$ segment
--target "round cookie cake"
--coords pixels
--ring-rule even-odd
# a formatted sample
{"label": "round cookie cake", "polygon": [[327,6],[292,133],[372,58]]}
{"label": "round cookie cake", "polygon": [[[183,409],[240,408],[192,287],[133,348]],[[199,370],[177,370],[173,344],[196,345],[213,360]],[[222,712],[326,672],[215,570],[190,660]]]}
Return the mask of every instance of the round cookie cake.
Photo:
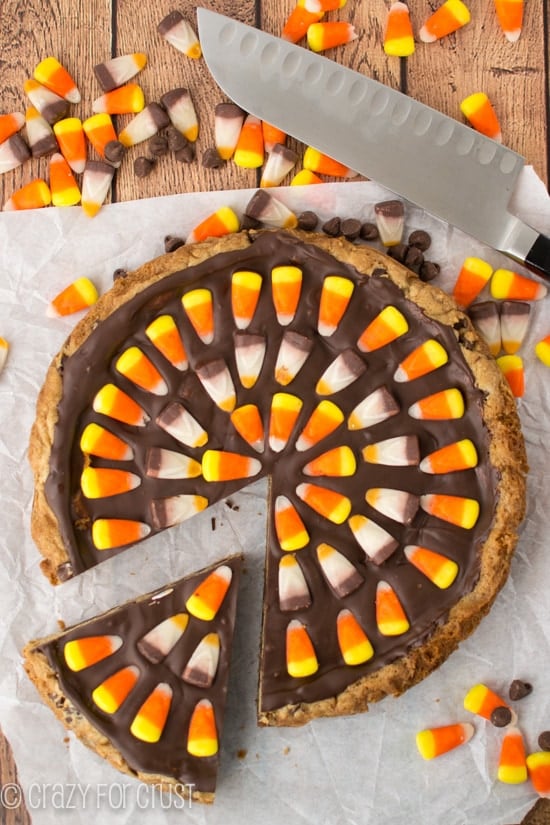
{"label": "round cookie cake", "polygon": [[309,233],[266,231],[239,234],[177,249],[118,280],[74,330],[49,369],[39,400],[29,451],[36,482],[31,530],[44,557],[42,568],[54,584],[71,577],[157,532],[170,528],[262,476],[270,478],[258,719],[262,724],[301,724],[316,716],[355,713],[388,694],[398,695],[439,666],[485,615],[506,578],[524,511],[526,460],[515,403],[500,370],[468,320],[451,298],[373,248]]}

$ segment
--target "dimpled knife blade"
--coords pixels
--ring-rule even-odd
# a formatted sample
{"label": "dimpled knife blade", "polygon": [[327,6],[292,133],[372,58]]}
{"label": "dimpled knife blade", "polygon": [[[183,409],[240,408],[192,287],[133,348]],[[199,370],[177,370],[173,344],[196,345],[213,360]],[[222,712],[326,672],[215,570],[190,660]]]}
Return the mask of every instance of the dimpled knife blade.
{"label": "dimpled knife blade", "polygon": [[217,83],[230,98],[248,112],[280,128],[290,135],[330,156],[525,265],[546,278],[550,278],[550,240],[522,222],[508,211],[508,204],[525,160],[520,155],[451,118],[395,90],[310,51],[219,14],[201,8],[197,11],[201,45],[207,65]]}

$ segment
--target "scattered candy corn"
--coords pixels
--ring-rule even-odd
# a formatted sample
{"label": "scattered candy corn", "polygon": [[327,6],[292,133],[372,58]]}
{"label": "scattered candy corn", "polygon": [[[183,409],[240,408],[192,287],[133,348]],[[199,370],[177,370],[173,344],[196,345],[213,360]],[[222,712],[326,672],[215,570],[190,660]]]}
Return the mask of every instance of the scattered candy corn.
{"label": "scattered candy corn", "polygon": [[340,353],[337,357],[326,369],[318,381],[315,390],[318,395],[330,395],[341,391],[359,378],[366,371],[366,364],[353,350],[349,349]]}
{"label": "scattered candy corn", "polygon": [[324,12],[331,11],[344,7],[346,4],[347,0],[298,0],[299,4],[303,5],[307,10],[312,11]]}
{"label": "scattered candy corn", "polygon": [[141,477],[124,470],[102,467],[101,468],[88,466],[84,468],[81,477],[81,488],[84,496],[91,499],[104,498],[128,492],[141,485]]}
{"label": "scattered candy corn", "polygon": [[110,59],[100,64],[96,64],[93,68],[95,76],[104,92],[109,92],[121,86],[131,79],[143,69],[147,62],[147,56],[143,53],[133,53],[124,55]]}
{"label": "scattered candy corn", "polygon": [[398,382],[405,382],[414,380],[427,374],[447,363],[448,359],[448,354],[442,345],[436,339],[429,339],[415,349],[401,362],[394,374],[394,380]]}
{"label": "scattered candy corn", "polygon": [[358,38],[358,36],[353,25],[344,21],[333,21],[329,22],[321,22],[311,23],[307,29],[306,35],[309,48],[315,52],[319,52],[342,45],[346,44]]}
{"label": "scattered candy corn", "polygon": [[48,122],[39,112],[35,107],[31,106],[27,108],[25,118],[27,139],[33,157],[39,158],[58,150],[58,143],[52,128]]}
{"label": "scattered candy corn", "polygon": [[408,413],[412,418],[424,420],[450,420],[460,418],[464,415],[465,405],[462,393],[456,388],[450,388],[438,392],[419,400],[409,407]]}
{"label": "scattered candy corn", "polygon": [[181,453],[163,448],[152,447],[147,451],[146,464],[146,473],[149,477],[167,479],[182,479],[195,478],[201,475],[202,471],[201,463]]}
{"label": "scattered candy corn", "polygon": [[126,126],[119,134],[118,139],[125,147],[131,147],[144,141],[156,134],[162,129],[166,128],[170,123],[169,117],[165,109],[158,104],[153,102],[144,107]]}
{"label": "scattered candy corn", "polygon": [[266,188],[279,186],[285,177],[294,167],[298,159],[297,153],[293,150],[281,144],[277,144],[270,150],[261,175],[260,187]]}
{"label": "scattered candy corn", "polygon": [[238,141],[234,152],[233,159],[237,166],[244,168],[256,168],[262,165],[264,160],[264,144],[263,139],[262,124],[259,118],[249,114],[245,119],[239,135]]}
{"label": "scattered candy corn", "polygon": [[478,457],[476,448],[473,442],[469,439],[462,439],[445,446],[433,452],[422,460],[420,464],[420,469],[424,472],[434,474],[443,474],[473,468],[477,466],[478,462]]}
{"label": "scattered candy corn", "polygon": [[197,288],[183,295],[181,300],[184,309],[196,333],[205,344],[211,344],[214,338],[214,320],[212,296],[210,290],[203,288]]}
{"label": "scattered candy corn", "polygon": [[297,226],[298,220],[295,214],[281,201],[270,194],[264,189],[259,189],[252,197],[245,209],[246,216],[259,221],[269,228],[284,228],[289,229]]}
{"label": "scattered candy corn", "polygon": [[221,237],[239,230],[240,224],[238,217],[230,207],[223,206],[199,223],[191,232],[186,241],[187,244],[200,242],[212,237]]}
{"label": "scattered candy corn", "polygon": [[506,702],[497,694],[484,684],[480,683],[471,688],[466,695],[464,699],[464,708],[469,711],[476,714],[489,721],[494,710],[499,707],[504,707],[509,709],[512,714],[512,721],[515,725],[516,718],[515,714]]}
{"label": "scattered candy corn", "polygon": [[274,525],[277,538],[282,550],[288,552],[299,550],[307,545],[309,541],[309,535],[302,520],[291,501],[286,496],[278,496],[275,501],[274,516]]}
{"label": "scattered candy corn", "polygon": [[453,296],[459,305],[463,307],[468,307],[479,294],[490,279],[493,272],[492,267],[486,262],[478,258],[468,257],[464,261],[453,290]]}
{"label": "scattered candy corn", "polygon": [[94,397],[93,404],[94,411],[132,426],[144,426],[148,422],[149,418],[143,409],[131,398],[125,393],[113,384],[110,383],[103,386]]}
{"label": "scattered candy corn", "polygon": [[199,123],[193,101],[188,89],[184,88],[176,88],[164,94],[161,98],[161,102],[168,114],[173,126],[181,132],[189,142],[194,142],[197,140],[199,132]]}
{"label": "scattered candy corn", "polygon": [[502,346],[500,313],[498,306],[494,301],[485,301],[479,303],[473,304],[469,309],[468,313],[476,329],[486,342],[492,355],[495,357],[499,354]]}
{"label": "scattered candy corn", "polygon": [[547,366],[550,366],[550,334],[537,343],[535,347],[535,353],[541,362]]}
{"label": "scattered candy corn", "polygon": [[426,21],[419,31],[420,40],[426,43],[431,43],[458,30],[469,22],[471,16],[468,7],[460,0],[446,0]]}
{"label": "scattered candy corn", "polygon": [[440,589],[447,589],[455,580],[459,570],[458,565],[452,560],[434,551],[424,547],[413,545],[409,545],[404,548],[404,553],[408,561],[412,564]]}
{"label": "scattered candy corn", "polygon": [[292,678],[304,678],[313,674],[317,671],[319,666],[312,642],[305,626],[297,620],[293,620],[287,625],[286,645],[287,671]]}
{"label": "scattered candy corn", "polygon": [[161,499],[156,499],[152,500],[150,505],[152,522],[155,528],[161,530],[179,524],[205,509],[208,505],[208,499],[202,496],[191,494],[181,494]]}
{"label": "scattered candy corn", "polygon": [[122,640],[119,636],[113,635],[108,635],[104,636],[91,636],[69,641],[65,644],[63,652],[64,658],[67,665],[72,671],[77,672],[89,667],[110,656],[118,650],[122,645]]}
{"label": "scattered candy corn", "polygon": [[502,346],[506,354],[515,354],[520,348],[528,330],[531,307],[529,303],[518,301],[503,301],[500,307],[500,323]]}
{"label": "scattered candy corn", "polygon": [[308,11],[302,4],[298,3],[291,12],[285,22],[282,32],[281,37],[290,42],[296,43],[305,36],[310,25],[319,22],[323,16],[323,11],[315,12]]}
{"label": "scattered candy corn", "polygon": [[390,557],[397,547],[398,543],[396,539],[376,522],[362,515],[354,515],[348,520],[348,524],[357,542],[363,550],[370,561],[377,565],[382,564],[386,559]]}
{"label": "scattered candy corn", "polygon": [[288,612],[309,607],[311,603],[311,597],[307,583],[303,572],[294,554],[287,554],[281,558],[279,562],[278,581],[279,603],[281,611]]}
{"label": "scattered candy corn", "polygon": [[59,293],[50,303],[48,307],[47,313],[50,317],[63,316],[71,314],[89,308],[98,301],[98,293],[96,287],[88,278],[82,277],[75,281]]}
{"label": "scattered candy corn", "polygon": [[166,383],[156,368],[150,360],[138,346],[132,346],[125,350],[117,359],[115,363],[116,370],[135,385],[156,395],[163,395],[167,394],[168,390]]}
{"label": "scattered candy corn", "polygon": [[133,449],[120,438],[101,426],[95,423],[89,423],[83,431],[80,440],[80,449],[86,454],[118,461],[127,461],[132,459],[134,454]]}
{"label": "scattered candy corn", "polygon": [[380,487],[368,489],[365,494],[365,500],[372,508],[393,520],[403,524],[410,524],[412,521],[418,509],[418,497],[415,495],[406,491],[389,488],[383,488]]}
{"label": "scattered candy corn", "polygon": [[106,92],[101,96],[93,101],[91,110],[95,113],[107,113],[112,115],[123,114],[134,114],[142,111],[145,105],[145,97],[143,91],[140,86],[134,83],[127,83],[126,85],[116,88],[111,91]]}
{"label": "scattered candy corn", "polygon": [[532,280],[513,271],[503,269],[499,269],[494,272],[490,286],[492,298],[502,300],[519,300],[523,301],[536,300],[540,300],[546,296],[548,290],[544,284]]}
{"label": "scattered candy corn", "polygon": [[391,56],[406,57],[412,55],[415,50],[415,46],[414,39],[408,6],[403,2],[395,2],[389,7],[384,37],[384,50],[386,54]]}
{"label": "scattered candy corn", "polygon": [[265,355],[266,347],[266,339],[259,335],[252,335],[245,333],[239,332],[234,335],[235,345],[235,354],[237,370],[241,384],[248,389],[252,387],[256,382],[261,371]]}
{"label": "scattered candy corn", "polygon": [[352,170],[348,167],[322,153],[308,145],[304,153],[303,162],[304,169],[308,170],[315,173],[341,178],[350,178],[355,177],[357,173]]}
{"label": "scattered candy corn", "polygon": [[363,448],[362,453],[363,459],[368,463],[379,464],[389,466],[414,466],[418,464],[420,460],[418,438],[416,435],[405,435],[393,437],[376,443],[369,444]]}
{"label": "scattered candy corn", "polygon": [[263,424],[258,407],[253,404],[247,404],[236,409],[232,412],[230,417],[233,425],[242,438],[254,449],[258,452],[263,452],[264,448],[264,429]]}
{"label": "scattered candy corn", "polygon": [[35,179],[30,182],[13,193],[3,206],[3,211],[11,211],[33,209],[48,206],[51,202],[51,192],[46,182],[41,179]]}
{"label": "scattered candy corn", "polygon": [[47,122],[52,124],[66,116],[69,109],[69,104],[67,100],[47,88],[34,79],[27,79],[24,84],[24,90],[33,107],[37,109]]}
{"label": "scattered candy corn", "polygon": [[525,380],[523,360],[519,355],[504,355],[497,358],[497,363],[504,375],[510,387],[515,398],[522,398],[525,392]]}
{"label": "scattered candy corn", "polygon": [[546,798],[550,798],[550,751],[539,751],[528,755],[526,761],[529,777],[537,794],[541,797]]}
{"label": "scattered candy corn", "polygon": [[499,23],[507,39],[511,42],[515,42],[519,39],[522,29],[524,4],[523,0],[495,0],[495,7]]}
{"label": "scattered candy corn", "polygon": [[267,153],[270,153],[276,145],[284,146],[287,136],[285,132],[277,127],[262,120],[262,131],[264,143],[264,148]]}
{"label": "scattered candy corn", "polygon": [[62,154],[65,159],[71,168],[73,172],[79,174],[83,172],[86,164],[86,148],[85,135],[80,119],[75,117],[66,118],[54,124],[53,129]]}
{"label": "scattered candy corn", "polygon": [[342,609],[337,617],[337,633],[338,643],[345,663],[350,666],[354,666],[362,664],[370,659],[375,654],[371,643],[357,620],[351,611],[347,609]]}
{"label": "scattered candy corn", "polygon": [[157,663],[163,660],[169,653],[182,636],[186,629],[189,621],[188,615],[184,613],[180,613],[171,616],[156,625],[137,642],[137,648],[143,656],[153,663]]}
{"label": "scattered candy corn", "polygon": [[179,403],[173,402],[166,407],[156,418],[156,422],[159,427],[170,434],[173,438],[187,446],[194,447],[199,447],[205,445],[208,439],[208,435],[196,419]]}
{"label": "scattered candy corn", "polygon": [[23,139],[19,134],[14,134],[0,145],[0,174],[11,171],[17,168],[30,157],[30,152],[29,148]]}
{"label": "scattered candy corn", "polygon": [[303,401],[290,393],[275,393],[272,399],[269,426],[269,444],[271,449],[276,452],[280,452],[286,446],[294,428],[303,405]]}
{"label": "scattered candy corn", "polygon": [[485,92],[478,92],[470,95],[461,101],[460,108],[462,113],[477,131],[499,142],[502,142],[502,135],[499,121],[493,106]]}
{"label": "scattered candy corn", "polygon": [[299,452],[307,450],[332,433],[344,421],[344,413],[331,401],[323,400],[315,408],[296,442],[296,448]]}
{"label": "scattered candy corn", "polygon": [[34,79],[50,90],[71,103],[78,103],[82,99],[75,82],[69,73],[59,62],[55,57],[48,57],[41,61],[36,67],[34,71]]}
{"label": "scattered candy corn", "polygon": [[85,133],[88,139],[101,158],[105,159],[105,147],[110,143],[117,140],[117,137],[110,115],[105,113],[101,113],[90,117],[85,120],[82,125]]}
{"label": "scattered candy corn", "polygon": [[389,304],[375,317],[363,332],[357,342],[359,349],[365,352],[371,352],[380,348],[395,340],[399,337],[407,332],[409,328],[407,320],[397,308]]}
{"label": "scattered candy corn", "polygon": [[215,145],[218,153],[223,160],[228,160],[232,157],[237,145],[245,117],[245,112],[234,103],[219,103],[215,108],[215,119],[214,123]]}
{"label": "scattered candy corn", "polygon": [[230,372],[225,362],[221,358],[214,361],[207,363],[196,369],[196,374],[204,388],[218,407],[226,412],[232,412],[235,406],[236,400],[235,390]]}
{"label": "scattered candy corn", "polygon": [[216,615],[230,587],[232,576],[232,569],[226,565],[221,565],[213,571],[202,581],[194,592],[189,598],[186,603],[187,610],[194,616],[204,621],[211,621]]}
{"label": "scattered candy corn", "polygon": [[417,747],[421,755],[424,759],[429,760],[439,756],[459,746],[468,742],[472,737],[474,733],[474,727],[469,723],[456,723],[448,725],[421,731],[416,735],[416,741]]}
{"label": "scattered candy corn", "polygon": [[159,33],[164,39],[178,50],[187,56],[194,59],[200,58],[202,53],[198,38],[192,26],[183,16],[179,11],[172,11],[159,23],[157,28]]}
{"label": "scattered candy corn", "polygon": [[131,692],[137,683],[139,676],[139,669],[135,666],[129,666],[118,671],[110,676],[93,690],[92,695],[92,699],[97,706],[105,713],[112,714],[117,711]]}
{"label": "scattered candy corn", "polygon": [[395,636],[405,634],[409,629],[410,625],[399,599],[391,585],[384,581],[379,581],[377,587],[375,605],[377,626],[380,633],[385,636]]}
{"label": "scattered candy corn", "polygon": [[398,413],[400,408],[397,402],[384,385],[375,390],[361,401],[352,411],[348,419],[348,429],[353,430],[362,429],[373,426]]}
{"label": "scattered candy corn", "polygon": [[298,186],[316,184],[324,183],[324,181],[320,178],[313,172],[306,169],[302,169],[295,175],[290,182],[290,186]]}
{"label": "scattered candy corn", "polygon": [[155,743],[160,739],[166,723],[172,702],[172,688],[166,683],[159,683],[145,701],[136,715],[130,727],[130,732],[139,740],[150,743]]}
{"label": "scattered candy corn", "polygon": [[193,652],[187,663],[185,668],[182,673],[182,679],[188,683],[203,688],[209,688],[212,684],[215,678],[218,668],[220,652],[220,640],[217,633],[212,632],[203,637]]}
{"label": "scattered candy corn", "polygon": [[259,473],[262,465],[257,459],[231,452],[216,450],[206,450],[203,455],[202,460],[202,473],[205,480],[209,482],[218,481],[228,481],[253,477]]}
{"label": "scattered candy corn", "polygon": [[400,243],[402,239],[404,228],[405,215],[403,202],[399,200],[390,200],[375,204],[374,210],[376,223],[382,244],[386,247],[394,246]]}
{"label": "scattered candy corn", "polygon": [[200,758],[205,758],[213,756],[218,752],[218,741],[214,710],[211,702],[207,699],[202,699],[196,704],[190,721],[187,742],[187,750],[193,756]]}
{"label": "scattered candy corn", "polygon": [[471,529],[477,521],[479,515],[480,509],[478,501],[474,499],[464,497],[441,494],[425,494],[420,497],[420,505],[426,513],[447,522],[466,529]]}
{"label": "scattered candy corn", "polygon": [[93,522],[92,529],[92,541],[97,550],[109,550],[136,543],[144,538],[150,533],[151,529],[147,524],[133,520],[119,519],[98,519]]}
{"label": "scattered candy corn", "polygon": [[320,334],[327,337],[333,334],[336,330],[349,304],[354,289],[354,285],[352,281],[341,276],[330,275],[325,277],[322,288],[319,307],[319,312],[317,328]]}
{"label": "scattered candy corn", "polygon": [[293,319],[299,302],[302,285],[302,272],[300,268],[296,266],[283,266],[274,267],[271,274],[272,291],[272,295],[278,321],[282,325],[287,326]]}
{"label": "scattered candy corn", "polygon": [[173,366],[182,371],[186,369],[188,365],[188,360],[184,345],[179,331],[173,317],[169,315],[164,315],[158,317],[147,326],[145,333],[156,348]]}
{"label": "scattered candy corn", "polygon": [[25,116],[20,113],[16,112],[14,113],[0,115],[0,144],[19,131],[25,123]]}
{"label": "scattered candy corn", "polygon": [[79,203],[81,199],[81,194],[75,179],[68,163],[60,153],[54,153],[50,159],[49,172],[50,186],[53,205],[59,207],[66,207],[75,205]]}
{"label": "scattered candy corn", "polygon": [[94,217],[99,211],[109,192],[114,175],[115,169],[111,164],[101,161],[88,161],[85,166],[82,181],[81,206],[85,214],[89,217]]}
{"label": "scattered candy corn", "polygon": [[362,576],[348,559],[332,546],[322,542],[317,548],[317,557],[323,573],[332,589],[338,597],[343,598],[358,589],[364,580]]}
{"label": "scattered candy corn", "polygon": [[499,758],[497,778],[502,782],[508,784],[519,784],[525,782],[528,777],[525,747],[522,734],[518,728],[512,726],[507,729],[504,735]]}

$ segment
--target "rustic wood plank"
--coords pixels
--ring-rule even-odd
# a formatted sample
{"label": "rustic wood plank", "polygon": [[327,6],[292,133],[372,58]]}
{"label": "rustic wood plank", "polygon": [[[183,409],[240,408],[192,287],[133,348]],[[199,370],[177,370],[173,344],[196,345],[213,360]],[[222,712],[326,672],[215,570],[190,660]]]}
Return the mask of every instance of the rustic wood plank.
{"label": "rustic wood plank", "polygon": [[[407,60],[407,92],[413,97],[459,120],[463,120],[459,106],[461,100],[471,93],[482,91],[488,93],[501,122],[504,143],[524,156],[548,185],[548,166],[547,145],[548,135],[545,66],[544,15],[548,13],[548,3],[525,3],[524,25],[520,39],[513,44],[507,41],[498,24],[493,2],[470,2],[472,21],[457,32],[431,44],[418,43],[415,54]],[[410,3],[414,28],[417,32],[433,9],[439,5],[431,0],[416,0]]]}
{"label": "rustic wood plank", "polygon": [[[15,804],[18,798],[17,793],[18,779],[16,767],[10,745],[0,729],[0,788],[15,785],[11,792],[7,792],[6,800],[10,805]],[[31,820],[25,805],[24,799],[21,796],[21,804],[17,805],[13,808],[5,807],[0,802],[0,822],[4,825],[30,825]]]}

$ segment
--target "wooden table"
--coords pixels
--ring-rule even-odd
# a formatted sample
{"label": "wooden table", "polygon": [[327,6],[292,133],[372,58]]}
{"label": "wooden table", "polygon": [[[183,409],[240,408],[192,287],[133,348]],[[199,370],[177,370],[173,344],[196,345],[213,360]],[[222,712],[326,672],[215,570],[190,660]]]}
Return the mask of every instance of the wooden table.
{"label": "wooden table", "polygon": [[[195,6],[186,0],[175,3],[171,0],[49,0],[2,0],[0,35],[0,64],[1,112],[24,111],[27,105],[22,87],[39,60],[53,54],[72,72],[82,93],[82,102],[71,111],[84,119],[92,113],[92,101],[102,93],[91,68],[113,56],[141,50],[148,55],[148,67],[135,79],[143,86],[147,101],[158,100],[165,91],[185,85],[193,96],[200,122],[196,161],[181,165],[171,155],[161,158],[148,178],[137,178],[133,171],[133,159],[147,153],[143,145],[133,148],[117,174],[112,193],[113,202],[190,191],[253,187],[258,183],[258,171],[240,169],[230,162],[220,169],[205,168],[201,162],[203,152],[213,145],[214,105],[223,99],[202,61],[194,61],[177,52],[156,32],[159,21],[175,7],[194,22]],[[344,8],[329,17],[348,20],[355,25],[360,37],[353,42],[326,55],[461,120],[459,102],[470,93],[484,90],[492,101],[501,121],[504,143],[523,155],[545,182],[549,181],[548,68],[545,62],[550,26],[550,0],[527,0],[522,36],[516,44],[509,43],[500,31],[491,0],[467,0],[473,20],[457,33],[431,45],[418,43],[414,55],[407,59],[388,58],[381,47],[388,0],[349,0]],[[294,0],[204,0],[204,5],[278,35],[286,17],[294,5]],[[29,161],[15,171],[0,176],[0,203],[4,203],[12,192],[36,176],[47,176],[47,159]],[[415,33],[433,9],[440,5],[439,0],[409,0],[409,5]],[[16,770],[6,742],[0,737],[0,785],[13,780]],[[24,808],[13,811],[0,811],[0,821],[6,825],[21,825],[30,821]],[[119,129],[129,120],[128,115],[117,119]]]}

